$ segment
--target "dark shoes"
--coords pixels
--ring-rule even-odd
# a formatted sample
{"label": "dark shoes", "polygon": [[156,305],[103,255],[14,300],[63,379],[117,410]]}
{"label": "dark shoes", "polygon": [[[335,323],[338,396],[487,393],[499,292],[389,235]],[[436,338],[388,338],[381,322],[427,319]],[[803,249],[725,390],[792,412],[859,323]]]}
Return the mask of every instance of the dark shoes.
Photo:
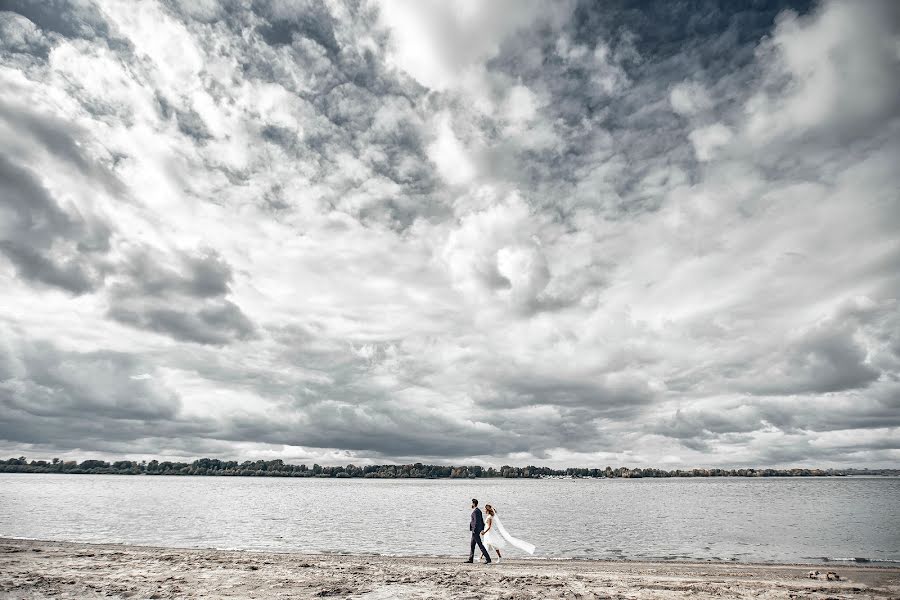
{"label": "dark shoes", "polygon": [[473,563],[474,561],[470,559],[470,560],[463,561],[466,563]]}

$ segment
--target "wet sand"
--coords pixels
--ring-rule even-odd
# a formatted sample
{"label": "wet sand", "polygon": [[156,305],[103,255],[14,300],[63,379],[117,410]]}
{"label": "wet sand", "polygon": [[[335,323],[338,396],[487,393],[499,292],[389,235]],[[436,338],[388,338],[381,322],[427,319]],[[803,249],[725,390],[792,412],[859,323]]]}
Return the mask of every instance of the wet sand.
{"label": "wet sand", "polygon": [[[730,563],[682,563],[530,560],[505,560],[499,565],[463,564],[464,556],[442,558],[314,555],[164,548],[0,539],[0,597],[33,600],[48,598],[275,598],[444,599],[541,599],[548,598],[591,599],[599,598],[648,599],[761,598],[765,599],[900,598],[900,568],[793,565],[753,565]],[[826,581],[823,575],[830,570],[838,572],[842,581]],[[821,579],[808,579],[810,569],[822,571]]]}

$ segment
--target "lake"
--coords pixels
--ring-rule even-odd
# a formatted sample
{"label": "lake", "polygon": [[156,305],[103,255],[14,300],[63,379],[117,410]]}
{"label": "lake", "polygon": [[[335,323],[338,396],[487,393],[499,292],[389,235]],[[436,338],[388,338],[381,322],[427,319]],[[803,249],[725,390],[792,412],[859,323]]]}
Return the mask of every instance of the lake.
{"label": "lake", "polygon": [[641,560],[722,560],[768,562],[866,561],[900,563],[900,477],[539,480],[394,480],[0,474],[0,536],[70,541],[254,550],[466,556],[468,549],[469,501],[473,497],[496,506],[509,532],[536,545],[538,557]]}

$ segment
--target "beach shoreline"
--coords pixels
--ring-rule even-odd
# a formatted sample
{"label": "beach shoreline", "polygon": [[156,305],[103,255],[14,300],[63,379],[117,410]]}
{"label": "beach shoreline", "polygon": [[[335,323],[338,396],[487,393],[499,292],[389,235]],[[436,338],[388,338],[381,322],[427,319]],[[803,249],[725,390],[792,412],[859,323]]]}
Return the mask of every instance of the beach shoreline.
{"label": "beach shoreline", "polygon": [[[264,600],[279,598],[503,598],[722,598],[900,598],[900,568],[891,566],[827,564],[782,564],[715,562],[515,559],[492,565],[464,564],[465,555],[438,557],[411,557],[175,548],[0,538],[0,597],[33,600],[48,598],[258,598]],[[825,580],[828,570],[839,574],[841,581]],[[820,571],[819,579],[809,579],[808,571]]]}

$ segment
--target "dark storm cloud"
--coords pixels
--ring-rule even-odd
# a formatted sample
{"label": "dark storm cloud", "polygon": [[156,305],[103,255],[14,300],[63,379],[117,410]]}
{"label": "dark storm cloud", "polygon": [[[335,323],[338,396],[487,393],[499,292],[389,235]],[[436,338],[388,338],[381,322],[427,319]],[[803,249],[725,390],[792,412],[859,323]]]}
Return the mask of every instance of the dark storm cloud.
{"label": "dark storm cloud", "polygon": [[39,2],[32,2],[28,0],[0,0],[0,14],[4,11],[23,17],[33,24],[40,33],[27,47],[17,49],[42,60],[48,59],[51,45],[62,40],[81,40],[99,43],[111,49],[128,53],[134,48],[129,40],[117,34],[111,27],[98,3],[93,0],[50,0]]}
{"label": "dark storm cloud", "polygon": [[489,406],[480,406],[467,422],[448,417],[439,411],[419,408],[411,404],[396,402],[375,393],[364,397],[308,403],[294,412],[292,417],[275,419],[264,416],[235,416],[223,423],[222,428],[210,433],[210,437],[243,442],[260,442],[325,449],[336,448],[387,457],[444,458],[458,456],[498,456],[513,453],[543,453],[544,448],[566,448],[588,452],[614,448],[615,440],[598,432],[595,413],[589,410],[567,409],[558,412],[533,414],[513,411],[492,411]]}
{"label": "dark storm cloud", "polygon": [[24,157],[33,158],[41,152],[47,152],[82,174],[93,178],[106,188],[110,193],[119,194],[124,192],[123,186],[109,169],[89,155],[81,140],[87,133],[71,122],[59,118],[53,115],[34,111],[18,103],[7,102],[0,98],[0,123],[11,130],[9,137],[0,144],[0,150],[20,159]]}
{"label": "dark storm cloud", "polygon": [[0,11],[8,11],[20,14],[34,23],[44,31],[57,33],[67,38],[82,38],[89,39],[109,37],[109,27],[101,12],[94,2],[90,0],[49,0],[38,2],[33,2],[29,0],[0,0]]}
{"label": "dark storm cloud", "polygon": [[[695,168],[693,153],[683,142],[684,120],[672,112],[668,99],[671,87],[688,77],[731,86],[747,82],[747,65],[752,65],[755,43],[770,31],[776,17],[788,3],[767,3],[745,10],[738,6],[722,6],[716,2],[698,3],[689,11],[679,4],[656,2],[637,9],[625,3],[602,4],[583,2],[578,5],[563,32],[564,45],[555,37],[516,36],[508,40],[506,51],[492,61],[495,66],[550,96],[543,110],[548,118],[564,123],[564,152],[522,155],[513,168],[521,171],[520,177],[539,178],[534,184],[558,187],[560,183],[577,180],[577,168],[594,164],[606,154],[594,129],[602,128],[609,131],[617,159],[627,166],[616,179],[616,202],[596,196],[591,199],[596,208],[612,215],[657,209],[661,198],[643,193],[640,184],[646,175],[661,166],[678,165],[690,172]],[[515,59],[537,45],[542,46],[543,60],[530,62]],[[553,195],[555,207],[564,208],[581,197],[570,193],[568,199]]]}
{"label": "dark storm cloud", "polygon": [[517,440],[515,434],[498,432],[490,433],[488,428],[480,428],[474,425],[463,426],[454,420],[410,408],[383,404],[362,406],[333,402],[328,402],[311,406],[301,413],[300,421],[265,418],[236,418],[227,425],[227,429],[216,433],[217,437],[238,441],[260,441],[317,448],[340,448],[353,451],[372,452],[386,456],[446,456],[503,454],[514,451],[528,451],[529,440],[523,439]]}
{"label": "dark storm cloud", "polygon": [[306,374],[292,374],[239,365],[241,356],[229,357],[218,351],[201,350],[178,358],[181,367],[224,388],[259,394],[276,405],[262,414],[238,413],[231,415],[203,433],[203,438],[241,442],[251,442],[325,449],[336,448],[387,457],[444,457],[470,455],[494,456],[515,452],[542,452],[540,448],[563,447],[588,451],[613,447],[615,439],[598,431],[598,418],[616,417],[600,407],[561,407],[548,410],[549,399],[519,408],[499,407],[487,401],[480,401],[465,420],[454,419],[439,408],[432,408],[398,398],[400,390],[380,390],[372,384],[372,362],[347,352],[341,344],[326,346],[311,331],[283,330],[280,338],[288,344],[285,357],[307,368]]}
{"label": "dark storm cloud", "polygon": [[856,330],[840,325],[834,327],[822,326],[808,333],[778,354],[760,357],[760,366],[752,371],[751,379],[741,387],[754,394],[768,395],[817,394],[865,388],[879,378],[880,371],[868,364],[866,350],[852,337]]}
{"label": "dark storm cloud", "polygon": [[340,50],[334,34],[335,21],[321,0],[309,0],[291,5],[269,0],[254,0],[252,9],[265,19],[265,23],[256,29],[270,45],[291,45],[295,35],[312,40],[324,48],[331,54],[337,54]]}
{"label": "dark storm cloud", "polygon": [[32,342],[9,337],[0,357],[0,395],[4,416],[2,420],[13,419],[18,422],[28,415],[38,420],[49,419],[76,421],[109,420],[168,421],[175,416],[180,406],[180,401],[176,394],[158,383],[144,371],[146,365],[136,356],[114,352],[79,352],[63,351],[47,342]]}
{"label": "dark storm cloud", "polygon": [[26,18],[16,13],[0,11],[0,55],[4,55],[4,60],[12,64],[19,65],[24,69],[38,65],[49,57],[51,43],[36,25]]}
{"label": "dark storm cloud", "polygon": [[232,279],[232,268],[215,251],[211,250],[194,255],[183,253],[176,256],[176,265],[172,266],[165,264],[165,257],[148,250],[134,252],[130,255],[123,273],[125,280],[114,289],[117,295],[127,297],[183,295],[201,299],[227,295]]}
{"label": "dark storm cloud", "polygon": [[759,410],[751,406],[741,405],[728,410],[724,409],[717,409],[706,411],[686,411],[678,410],[673,417],[665,420],[654,427],[653,431],[662,435],[687,441],[711,437],[717,434],[732,433],[745,433],[755,431],[763,427],[762,416]]}
{"label": "dark storm cloud", "polygon": [[596,416],[605,415],[621,417],[639,411],[641,406],[650,403],[653,399],[653,394],[644,381],[628,378],[616,381],[602,375],[579,378],[519,372],[496,382],[497,388],[503,391],[499,397],[485,400],[486,406],[494,408],[508,408],[534,406],[555,406],[579,408]]}
{"label": "dark storm cloud", "polygon": [[731,438],[735,435],[775,429],[791,434],[806,432],[824,432],[874,430],[900,427],[897,395],[900,389],[896,384],[886,384],[866,398],[855,393],[828,395],[811,399],[797,397],[779,398],[750,398],[697,408],[677,410],[674,415],[661,420],[649,427],[651,432],[675,439],[686,445]]}
{"label": "dark storm cloud", "polygon": [[0,244],[3,253],[16,268],[22,278],[63,289],[74,294],[81,294],[94,290],[97,284],[97,277],[82,265],[72,260],[57,262],[32,248],[16,244],[4,239]]}
{"label": "dark storm cloud", "polygon": [[182,308],[157,308],[151,307],[135,310],[122,307],[110,308],[109,316],[120,322],[173,337],[175,339],[204,344],[224,344],[236,339],[244,339],[253,334],[253,325],[237,306],[226,300],[207,306],[200,306],[189,312]]}
{"label": "dark storm cloud", "polygon": [[778,15],[787,8],[806,14],[815,4],[810,1],[765,0],[748,5],[724,5],[713,0],[694,2],[689,5],[660,1],[650,2],[640,8],[620,0],[606,3],[601,7],[586,0],[578,3],[569,25],[577,42],[588,44],[622,35],[625,31],[633,42],[637,55],[634,61],[636,67],[645,66],[649,63],[669,62],[674,63],[699,54],[710,69],[718,66],[718,75],[732,69],[735,60],[747,65],[753,58],[753,49],[761,37],[769,33]]}
{"label": "dark storm cloud", "polygon": [[157,96],[157,99],[162,117],[166,119],[174,117],[178,127],[179,131],[201,143],[212,137],[206,124],[198,113],[190,107],[185,110],[180,110],[171,106],[165,98]]}
{"label": "dark storm cloud", "polygon": [[518,439],[527,447],[519,451],[531,453],[540,458],[546,458],[549,449],[560,448],[584,453],[607,452],[615,452],[621,448],[621,438],[607,430],[606,425],[616,422],[623,414],[599,414],[594,407],[554,407],[549,410],[544,404],[517,409],[502,408],[492,411],[484,410],[490,408],[489,404],[479,403],[480,416],[500,431],[514,432]]}
{"label": "dark storm cloud", "polygon": [[498,422],[499,415],[481,409],[471,415],[471,421],[461,421],[436,410],[400,401],[392,397],[395,392],[380,390],[371,384],[369,363],[340,345],[322,347],[313,335],[296,331],[283,333],[292,343],[284,350],[291,360],[306,366],[307,374],[293,375],[263,369],[237,368],[219,354],[186,356],[184,365],[202,377],[233,389],[242,388],[277,403],[270,414],[232,414],[206,433],[206,437],[237,442],[257,442],[325,449],[334,448],[383,456],[443,457],[470,454],[490,455],[500,453],[523,452],[554,438],[549,428],[526,431],[527,423],[520,423],[518,427],[509,427],[512,421]]}
{"label": "dark storm cloud", "polygon": [[125,454],[135,452],[157,455],[179,451],[191,456],[214,452],[223,452],[225,443],[202,438],[205,434],[213,430],[211,425],[197,418],[181,421],[134,419],[116,419],[106,415],[91,417],[81,417],[46,415],[35,415],[25,410],[8,408],[0,400],[0,438],[21,444],[52,445],[54,452],[72,450]]}
{"label": "dark storm cloud", "polygon": [[299,140],[297,132],[289,128],[271,124],[263,127],[260,132],[261,137],[266,141],[276,144],[288,152],[293,152],[296,150]]}
{"label": "dark storm cloud", "polygon": [[232,275],[231,268],[214,250],[195,255],[183,253],[174,254],[174,264],[165,264],[170,257],[148,250],[139,250],[129,255],[114,284],[110,287],[110,317],[120,322],[150,331],[154,331],[181,340],[207,344],[225,344],[233,340],[246,339],[254,334],[254,325],[235,303],[227,299]]}
{"label": "dark storm cloud", "polygon": [[850,465],[859,464],[864,464],[874,461],[883,461],[888,465],[896,452],[898,445],[894,439],[865,440],[855,444],[842,446],[824,447],[816,445],[805,439],[798,439],[788,440],[762,449],[760,458],[768,464],[794,464],[812,461],[820,462],[841,463]]}
{"label": "dark storm cloud", "polygon": [[0,153],[0,206],[4,209],[6,222],[0,232],[0,250],[15,266],[20,276],[28,280],[63,289],[75,294],[82,294],[96,289],[101,283],[104,273],[101,254],[108,249],[110,232],[106,224],[98,220],[88,220],[78,213],[72,214],[63,210],[34,174],[25,168],[13,163]]}
{"label": "dark storm cloud", "polygon": [[178,438],[198,438],[193,444],[199,449],[204,445],[199,439],[214,429],[215,425],[207,419],[195,417],[185,420],[181,418],[182,401],[178,394],[162,382],[154,366],[138,355],[111,351],[82,352],[62,349],[47,341],[24,339],[11,329],[5,329],[0,350],[0,439],[26,444],[51,444],[60,449],[90,448],[100,451],[123,452],[147,442],[158,447],[168,444],[176,447]]}

